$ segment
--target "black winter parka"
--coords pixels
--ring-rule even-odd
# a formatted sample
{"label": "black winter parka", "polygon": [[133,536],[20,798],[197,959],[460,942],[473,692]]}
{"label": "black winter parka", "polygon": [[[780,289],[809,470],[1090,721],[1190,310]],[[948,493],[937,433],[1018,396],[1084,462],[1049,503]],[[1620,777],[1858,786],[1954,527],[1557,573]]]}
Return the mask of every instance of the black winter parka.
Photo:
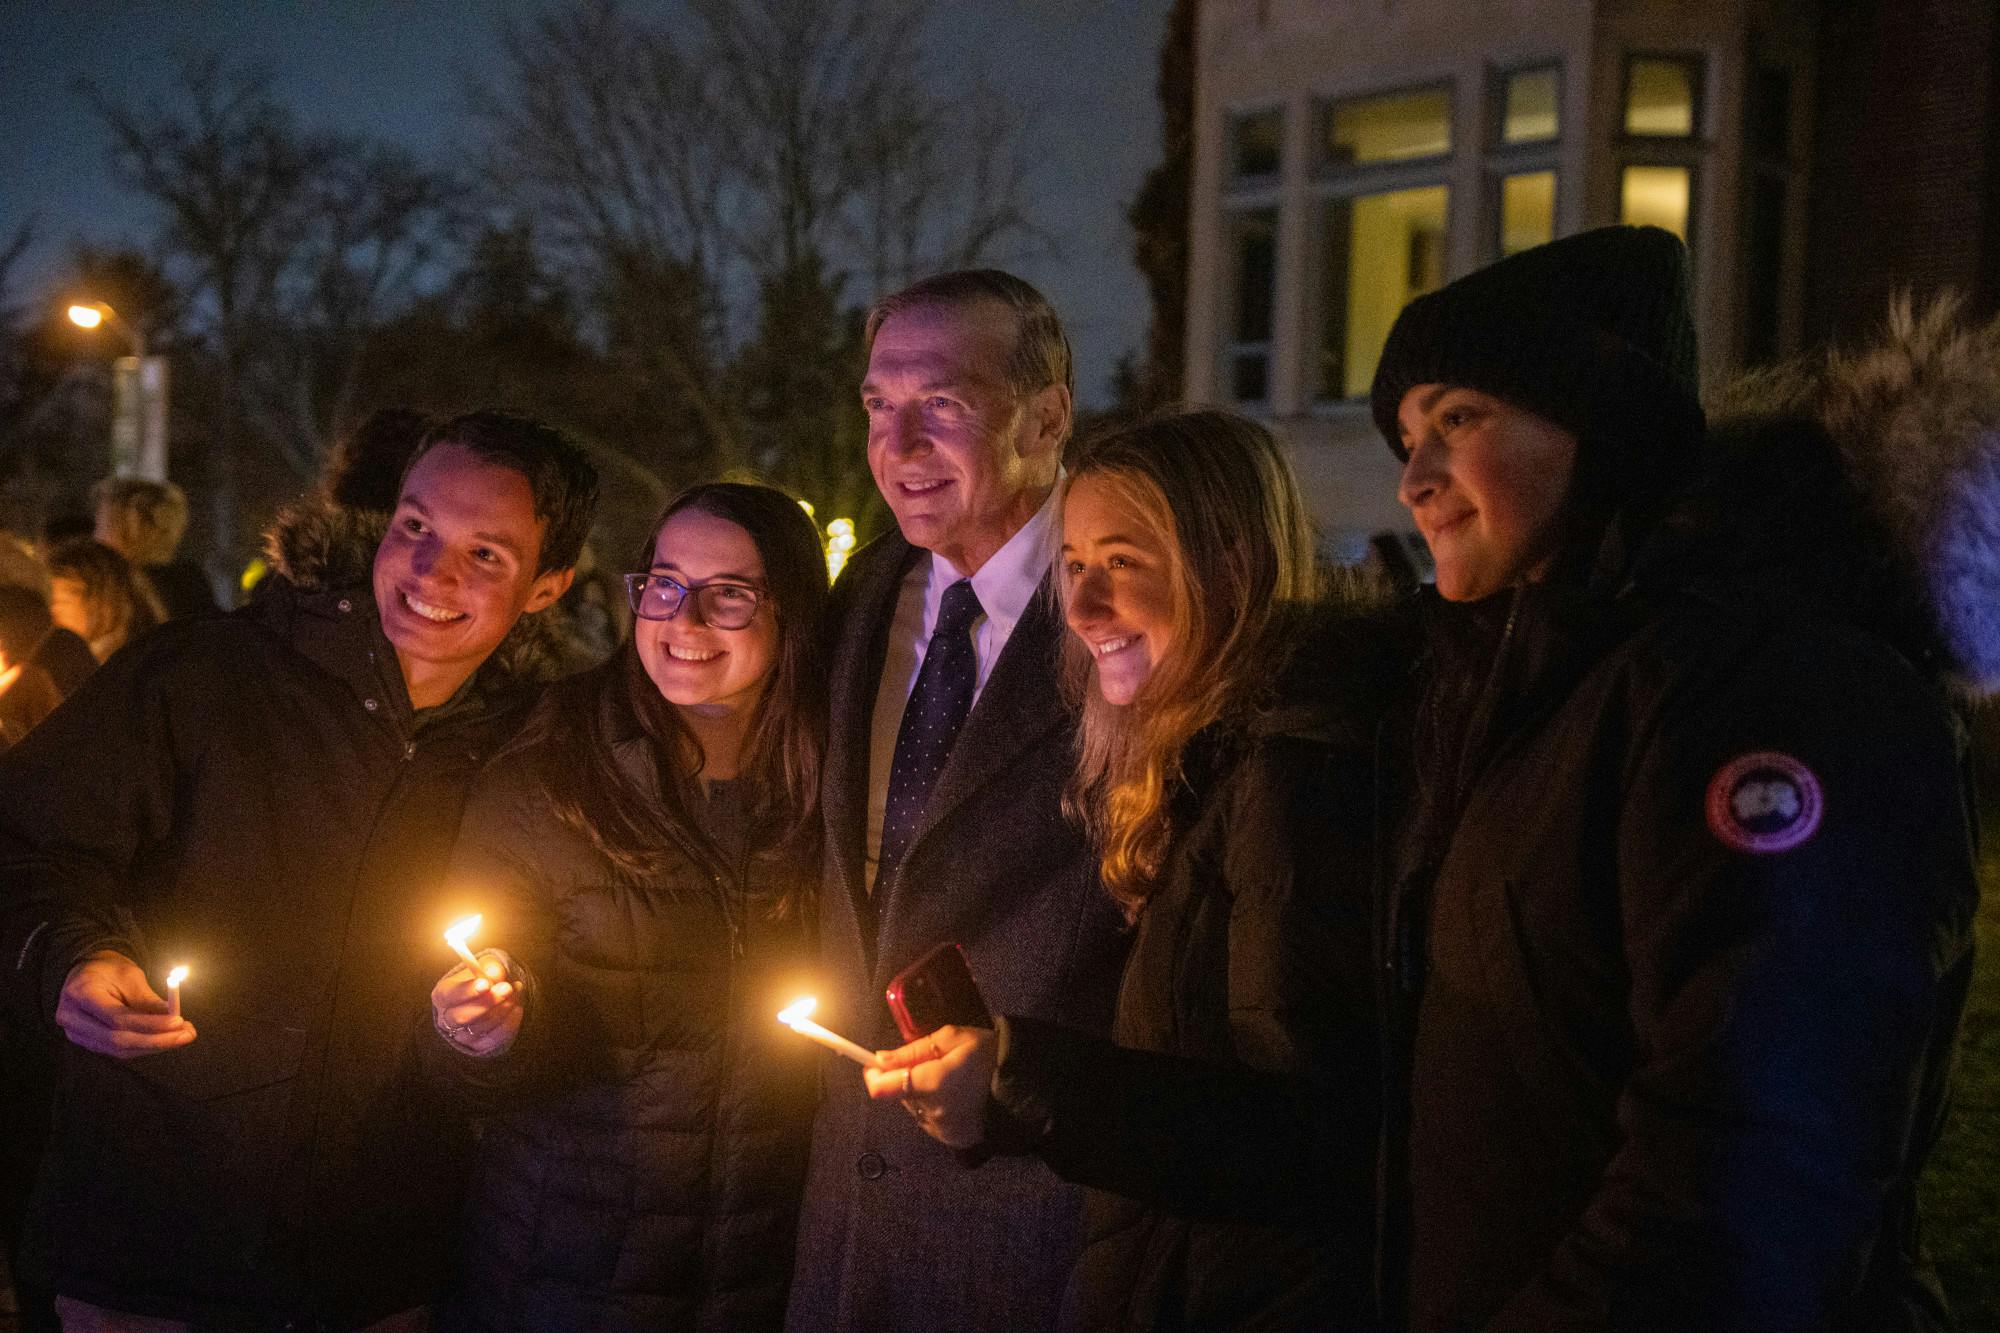
{"label": "black winter parka", "polygon": [[1943,1313],[1918,1257],[1915,1182],[1942,1123],[1951,1047],[1967,989],[1977,891],[1961,736],[1931,636],[1911,630],[1912,601],[1819,427],[1801,419],[1714,438],[1705,478],[1656,522],[1615,515],[1581,566],[1477,604],[1433,605],[1425,700],[1409,736],[1420,794],[1385,932],[1392,1061],[1407,1078],[1407,1103],[1391,1106],[1388,1274],[1405,1283],[1413,1329],[1901,1330],[1933,1326]]}
{"label": "black winter parka", "polygon": [[[484,931],[526,973],[523,1026],[514,1044],[494,1058],[467,1057],[430,1033],[426,1057],[441,1085],[485,1115],[464,1227],[462,1276],[445,1325],[490,1330],[689,1330],[753,1332],[782,1326],[817,1086],[817,1049],[774,1021],[777,1010],[811,989],[805,902],[774,918],[774,901],[808,883],[818,868],[744,854],[740,840],[676,838],[656,875],[636,884],[551,808],[549,781],[532,752],[506,755],[484,771],[469,802],[451,877],[487,914]],[[582,677],[550,695],[543,708],[600,707],[615,764],[636,783],[656,788],[654,747],[625,713],[601,699],[576,702]]]}
{"label": "black winter parka", "polygon": [[1026,1018],[1004,1017],[994,1089],[1001,1127],[1026,1129],[1022,1141],[1065,1178],[1088,1185],[1085,1241],[1068,1300],[1068,1322],[1087,1329],[1373,1328],[1371,1273],[1378,1066],[1371,956],[1372,726],[1337,727],[1324,709],[1299,706],[1266,713],[1252,728],[1217,726],[1190,743],[1167,864],[1139,919],[1110,1040]]}
{"label": "black winter parka", "polygon": [[347,1329],[425,1301],[443,1282],[459,1195],[465,1128],[416,1078],[413,1023],[448,955],[438,938],[441,877],[470,777],[519,722],[519,709],[478,681],[420,726],[365,586],[306,592],[279,578],[248,608],[225,617],[169,623],[115,657],[0,762],[0,947],[9,1000],[46,1031],[70,966],[96,949],[127,953],[159,984],[170,965],[191,966],[183,1000],[198,1039],[170,1052],[121,1062],[63,1043],[64,1069],[30,1247],[56,1290],[112,1309],[171,1318]]}

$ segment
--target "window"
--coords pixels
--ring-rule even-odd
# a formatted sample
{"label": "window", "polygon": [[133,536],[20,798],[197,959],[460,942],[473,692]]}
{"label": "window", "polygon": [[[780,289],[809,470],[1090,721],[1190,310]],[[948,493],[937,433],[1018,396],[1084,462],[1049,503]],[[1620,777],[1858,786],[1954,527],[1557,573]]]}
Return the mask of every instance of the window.
{"label": "window", "polygon": [[1666,55],[1634,55],[1627,58],[1623,111],[1624,143],[1620,182],[1620,220],[1629,224],[1658,226],[1677,235],[1692,248],[1696,179],[1700,151],[1702,62],[1696,57]]}
{"label": "window", "polygon": [[1692,191],[1692,172],[1688,167],[1672,166],[1630,165],[1622,169],[1620,221],[1633,225],[1648,225],[1663,228],[1687,241]]}
{"label": "window", "polygon": [[1624,117],[1625,134],[1640,138],[1692,138],[1697,135],[1700,82],[1700,61],[1685,57],[1633,56],[1627,60]]}
{"label": "window", "polygon": [[1504,256],[1512,255],[1554,239],[1555,223],[1556,173],[1551,170],[1513,174],[1501,177],[1497,213],[1499,228],[1498,254]]}
{"label": "window", "polygon": [[1312,221],[1311,344],[1306,366],[1306,392],[1319,401],[1337,401],[1366,396],[1387,334],[1404,305],[1415,296],[1441,285],[1445,277],[1450,192],[1441,180],[1443,163],[1453,151],[1453,96],[1450,86],[1431,86],[1329,101],[1318,107],[1316,137],[1321,192]]}
{"label": "window", "polygon": [[1560,74],[1555,66],[1513,72],[1504,79],[1499,142],[1504,145],[1546,143],[1559,138]]}
{"label": "window", "polygon": [[1561,67],[1546,65],[1501,72],[1490,88],[1487,214],[1483,229],[1487,257],[1504,257],[1552,240],[1556,233],[1557,171],[1561,126]]}
{"label": "window", "polygon": [[1268,207],[1234,214],[1228,221],[1228,238],[1234,306],[1230,319],[1224,370],[1231,397],[1238,402],[1263,402],[1269,399],[1271,346],[1273,336],[1276,263],[1277,210]]}
{"label": "window", "polygon": [[1321,209],[1319,309],[1320,321],[1316,395],[1323,399],[1356,398],[1368,393],[1384,342],[1398,314],[1409,300],[1443,284],[1448,194],[1444,185],[1426,186],[1326,200]]}
{"label": "window", "polygon": [[1451,99],[1448,87],[1407,91],[1335,102],[1321,108],[1321,166],[1337,170],[1445,157],[1451,152]]}
{"label": "window", "polygon": [[1276,178],[1281,172],[1284,119],[1282,107],[1236,116],[1230,126],[1231,177],[1234,183],[1250,183],[1262,178]]}

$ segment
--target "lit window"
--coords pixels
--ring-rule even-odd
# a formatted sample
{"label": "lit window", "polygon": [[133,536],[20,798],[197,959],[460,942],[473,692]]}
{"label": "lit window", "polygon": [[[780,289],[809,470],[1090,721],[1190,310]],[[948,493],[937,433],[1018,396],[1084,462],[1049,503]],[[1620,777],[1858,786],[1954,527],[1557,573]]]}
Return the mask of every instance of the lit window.
{"label": "lit window", "polygon": [[1661,227],[1687,241],[1691,208],[1692,172],[1688,167],[1629,165],[1622,170],[1620,220],[1628,224]]}
{"label": "lit window", "polygon": [[1225,351],[1225,375],[1233,399],[1240,402],[1263,402],[1269,399],[1271,345],[1274,323],[1277,215],[1273,208],[1235,214],[1228,223],[1234,299],[1229,343]]}
{"label": "lit window", "polygon": [[1546,67],[1512,74],[1506,78],[1502,108],[1501,143],[1509,145],[1545,142],[1559,138],[1559,74],[1555,67]]}
{"label": "lit window", "polygon": [[1322,161],[1336,168],[1399,162],[1446,156],[1451,150],[1451,98],[1449,88],[1428,88],[1332,103],[1322,111]]}
{"label": "lit window", "polygon": [[1503,256],[1511,255],[1555,239],[1556,172],[1552,171],[1535,171],[1501,177],[1499,205],[1499,253]]}
{"label": "lit window", "polygon": [[1626,135],[1650,138],[1691,138],[1697,130],[1698,61],[1660,57],[1631,57],[1627,63],[1624,127]]}
{"label": "lit window", "polygon": [[1275,176],[1280,172],[1282,156],[1283,110],[1274,108],[1237,117],[1231,122],[1231,173],[1236,181]]}
{"label": "lit window", "polygon": [[1384,342],[1398,314],[1411,298],[1443,285],[1449,192],[1445,186],[1434,185],[1325,201],[1321,214],[1319,299],[1320,342],[1316,392],[1321,399],[1357,398],[1368,392]]}

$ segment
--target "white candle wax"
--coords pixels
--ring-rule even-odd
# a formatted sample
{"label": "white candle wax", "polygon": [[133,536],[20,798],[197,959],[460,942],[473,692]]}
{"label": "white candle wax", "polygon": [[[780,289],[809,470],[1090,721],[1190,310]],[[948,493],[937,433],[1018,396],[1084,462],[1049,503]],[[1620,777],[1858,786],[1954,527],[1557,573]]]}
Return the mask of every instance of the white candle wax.
{"label": "white candle wax", "polygon": [[870,1068],[882,1068],[881,1063],[874,1053],[812,1021],[807,1016],[816,1006],[816,1000],[803,999],[779,1013],[779,1021],[798,1033],[857,1063]]}

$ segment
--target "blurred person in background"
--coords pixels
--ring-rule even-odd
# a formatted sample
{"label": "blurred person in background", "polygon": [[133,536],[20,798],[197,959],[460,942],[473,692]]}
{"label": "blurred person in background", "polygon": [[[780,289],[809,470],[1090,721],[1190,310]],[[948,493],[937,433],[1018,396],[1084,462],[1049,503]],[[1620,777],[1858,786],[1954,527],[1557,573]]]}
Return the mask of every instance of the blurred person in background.
{"label": "blurred person in background", "polygon": [[197,563],[174,558],[188,523],[189,511],[185,495],[179,486],[135,477],[114,477],[100,481],[93,490],[95,538],[123,555],[146,576],[167,618],[211,613],[219,609],[206,576]]}
{"label": "blurred person in background", "polygon": [[27,589],[0,585],[0,749],[15,742],[59,704],[64,694],[37,658],[54,627],[47,607]]}
{"label": "blurred person in background", "polygon": [[51,548],[47,558],[51,581],[50,611],[54,622],[83,639],[99,663],[167,618],[145,575],[117,550],[91,538],[73,538]]}
{"label": "blurred person in background", "polygon": [[86,641],[73,632],[54,623],[50,613],[51,579],[48,569],[28,543],[13,533],[0,532],[0,623],[5,623],[6,642],[15,646],[16,660],[31,662],[47,672],[59,696],[67,697],[98,665]]}

